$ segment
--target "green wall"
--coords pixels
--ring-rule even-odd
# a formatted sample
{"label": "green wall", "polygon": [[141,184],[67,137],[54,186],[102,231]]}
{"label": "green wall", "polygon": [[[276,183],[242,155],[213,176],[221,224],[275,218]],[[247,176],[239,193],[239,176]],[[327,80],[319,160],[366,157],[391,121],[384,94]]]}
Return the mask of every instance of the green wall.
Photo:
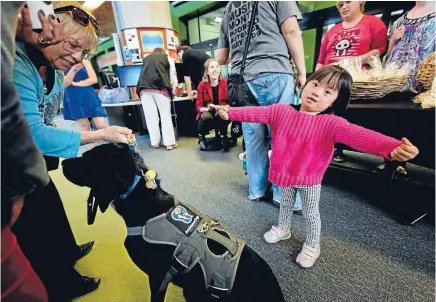
{"label": "green wall", "polygon": [[298,4],[300,10],[302,14],[309,13],[314,11],[336,6],[337,1],[299,1]]}
{"label": "green wall", "polygon": [[304,30],[302,34],[303,43],[304,47],[305,58],[306,72],[309,73],[313,72],[313,67],[315,60],[317,60],[318,59],[314,57],[315,52],[316,36],[316,29],[311,29],[307,30]]}
{"label": "green wall", "polygon": [[173,29],[179,32],[179,40],[184,39],[182,38],[187,38],[187,27],[180,21],[180,17],[182,17],[207,6],[214,3],[214,1],[189,1],[176,7],[170,5],[170,9],[172,21],[172,25]]}

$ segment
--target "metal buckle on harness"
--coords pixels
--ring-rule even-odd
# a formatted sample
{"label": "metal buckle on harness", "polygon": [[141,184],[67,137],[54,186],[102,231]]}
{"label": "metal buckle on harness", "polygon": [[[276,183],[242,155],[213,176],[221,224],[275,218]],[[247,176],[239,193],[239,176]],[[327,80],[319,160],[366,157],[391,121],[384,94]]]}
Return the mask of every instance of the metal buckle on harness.
{"label": "metal buckle on harness", "polygon": [[213,220],[207,221],[202,224],[198,230],[198,232],[203,233],[207,232],[211,227],[216,226],[220,224],[219,220],[215,219]]}

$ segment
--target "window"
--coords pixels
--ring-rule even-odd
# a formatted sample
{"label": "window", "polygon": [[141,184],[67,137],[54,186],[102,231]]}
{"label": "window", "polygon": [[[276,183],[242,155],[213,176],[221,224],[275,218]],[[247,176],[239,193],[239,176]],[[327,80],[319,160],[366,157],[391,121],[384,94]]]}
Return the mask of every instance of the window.
{"label": "window", "polygon": [[199,43],[200,41],[200,37],[198,23],[198,18],[195,18],[188,21],[188,26],[189,38],[191,45],[194,44]]}
{"label": "window", "polygon": [[200,15],[199,21],[200,19],[200,40],[201,42],[210,40],[215,39],[219,37],[221,23],[225,8],[221,8],[214,11],[201,16]]}
{"label": "window", "polygon": [[200,16],[195,18],[188,21],[188,27],[189,37],[191,44],[201,43],[202,42],[217,39],[219,36],[222,19],[225,9],[224,7]]}

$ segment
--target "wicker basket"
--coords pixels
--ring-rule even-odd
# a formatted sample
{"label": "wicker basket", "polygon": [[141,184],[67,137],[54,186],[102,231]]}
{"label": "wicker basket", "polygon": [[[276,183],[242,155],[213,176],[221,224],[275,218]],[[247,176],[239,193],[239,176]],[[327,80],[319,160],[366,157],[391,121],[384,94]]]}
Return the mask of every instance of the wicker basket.
{"label": "wicker basket", "polygon": [[417,74],[417,79],[418,83],[424,87],[427,90],[431,89],[432,84],[435,77],[435,70],[436,66],[435,57],[435,53],[433,53],[429,55],[422,61],[419,70]]}
{"label": "wicker basket", "polygon": [[407,74],[403,76],[399,76],[371,81],[356,81],[353,83],[353,87],[351,95],[351,100],[368,99],[379,99],[395,91],[399,91],[407,81],[408,77]]}

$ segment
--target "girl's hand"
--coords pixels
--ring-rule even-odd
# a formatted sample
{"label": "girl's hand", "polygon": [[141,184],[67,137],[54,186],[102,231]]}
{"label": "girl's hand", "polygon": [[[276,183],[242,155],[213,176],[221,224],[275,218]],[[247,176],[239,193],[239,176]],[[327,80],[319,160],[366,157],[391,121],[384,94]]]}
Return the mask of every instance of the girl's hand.
{"label": "girl's hand", "polygon": [[30,11],[27,5],[23,5],[21,12],[21,18],[19,18],[17,27],[16,36],[17,40],[25,42],[31,44],[40,49],[48,46],[56,44],[64,40],[63,30],[63,26],[51,14],[47,18],[42,10],[38,11],[38,16],[40,21],[42,25],[42,32],[38,33],[33,31],[33,27],[30,16]]}
{"label": "girl's hand", "polygon": [[415,146],[406,138],[402,138],[401,142],[403,143],[391,152],[391,156],[392,160],[401,162],[408,161],[416,157],[419,153],[419,149]]}
{"label": "girl's hand", "polygon": [[228,109],[228,107],[225,107],[219,106],[218,111],[219,116],[220,114],[221,119],[225,120],[229,120]]}
{"label": "girl's hand", "polygon": [[72,69],[75,73],[76,72],[80,71],[80,70],[84,65],[83,61],[82,63],[79,63],[73,66]]}

